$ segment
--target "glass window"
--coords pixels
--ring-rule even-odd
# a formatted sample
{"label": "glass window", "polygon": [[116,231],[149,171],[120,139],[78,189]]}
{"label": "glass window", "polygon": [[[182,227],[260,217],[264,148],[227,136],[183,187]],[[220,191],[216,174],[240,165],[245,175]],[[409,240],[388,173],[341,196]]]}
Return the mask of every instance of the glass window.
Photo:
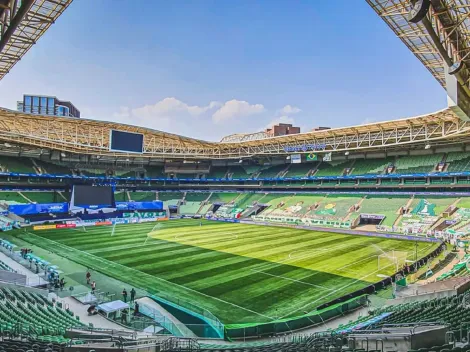
{"label": "glass window", "polygon": [[45,97],[41,97],[41,106],[44,107],[47,105],[47,98]]}
{"label": "glass window", "polygon": [[64,116],[69,116],[69,108],[68,107],[64,107]]}
{"label": "glass window", "polygon": [[52,98],[48,98],[48,106],[49,108],[54,107],[54,99]]}
{"label": "glass window", "polygon": [[39,107],[39,97],[33,97],[33,106],[37,107],[38,105]]}
{"label": "glass window", "polygon": [[30,106],[31,104],[31,96],[25,96],[25,104],[26,106]]}

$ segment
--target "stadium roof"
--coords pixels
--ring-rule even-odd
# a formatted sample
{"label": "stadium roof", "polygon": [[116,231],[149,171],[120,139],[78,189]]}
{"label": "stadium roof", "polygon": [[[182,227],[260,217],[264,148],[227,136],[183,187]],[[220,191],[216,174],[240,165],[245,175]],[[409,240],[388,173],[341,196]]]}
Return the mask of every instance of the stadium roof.
{"label": "stadium roof", "polygon": [[464,89],[468,96],[470,96],[470,7],[468,0],[431,0],[431,6],[427,15],[423,20],[416,24],[408,22],[408,14],[416,0],[366,0],[369,4],[411,51],[426,67],[441,85],[446,89],[445,66],[451,66],[459,61],[465,63],[464,67],[455,75]]}
{"label": "stadium roof", "polygon": [[0,0],[0,81],[38,40],[57,19],[70,4],[74,0]]}
{"label": "stadium roof", "polygon": [[[338,152],[356,150],[380,150],[411,145],[441,144],[451,142],[468,142],[470,138],[470,122],[461,120],[450,108],[438,112],[417,117],[356,126],[308,132],[299,134],[238,142],[225,143],[204,141],[141,127],[109,122],[84,119],[34,115],[4,109],[0,109],[0,144],[17,145],[32,148],[41,148],[71,153],[122,158],[137,158],[236,159],[258,156],[270,156],[317,152]],[[144,134],[144,152],[139,155],[110,151],[110,133],[111,129]]]}

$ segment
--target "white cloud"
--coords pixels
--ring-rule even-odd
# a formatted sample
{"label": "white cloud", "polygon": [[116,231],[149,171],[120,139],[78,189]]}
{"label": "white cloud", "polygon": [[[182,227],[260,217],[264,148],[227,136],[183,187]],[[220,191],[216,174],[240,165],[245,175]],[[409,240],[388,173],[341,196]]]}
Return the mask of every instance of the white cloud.
{"label": "white cloud", "polygon": [[118,119],[125,118],[126,118],[130,116],[130,111],[129,107],[121,106],[119,109],[119,111],[114,113],[113,116],[113,117]]}
{"label": "white cloud", "polygon": [[190,105],[174,97],[168,97],[151,104],[138,107],[121,106],[113,115],[114,121],[132,125],[136,125],[195,138],[210,140],[219,140],[224,136],[236,133],[249,133],[264,130],[263,126],[270,127],[274,124],[281,123],[289,123],[294,124],[294,118],[285,113],[278,113],[284,111],[295,114],[301,110],[288,104],[279,110],[268,111],[263,104],[254,104],[244,101],[235,99],[223,102],[212,101],[202,105]]}
{"label": "white cloud", "polygon": [[212,120],[216,123],[220,123],[237,118],[250,116],[252,115],[261,113],[265,111],[265,107],[261,104],[250,104],[245,101],[241,101],[234,99],[224,103],[212,116]]}
{"label": "white cloud", "polygon": [[169,97],[160,101],[153,105],[148,105],[138,108],[132,109],[132,115],[144,119],[159,119],[157,118],[167,119],[170,117],[176,117],[181,114],[188,114],[192,116],[198,116],[210,110],[218,107],[222,105],[221,103],[213,101],[206,106],[191,106],[173,97]]}
{"label": "white cloud", "polygon": [[299,113],[302,111],[300,108],[294,106],[288,105],[286,105],[281,109],[277,111],[278,114],[282,116],[287,115],[291,115]]}
{"label": "white cloud", "polygon": [[269,124],[266,125],[265,128],[270,128],[274,125],[276,125],[280,123],[290,124],[294,125],[295,123],[295,122],[294,118],[284,115],[283,116],[277,117],[270,121]]}

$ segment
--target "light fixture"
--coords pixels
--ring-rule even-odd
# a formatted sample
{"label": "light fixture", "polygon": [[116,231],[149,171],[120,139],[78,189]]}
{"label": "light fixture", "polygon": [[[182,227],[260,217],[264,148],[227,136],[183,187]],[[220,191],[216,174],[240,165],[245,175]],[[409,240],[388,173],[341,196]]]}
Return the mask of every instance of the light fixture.
{"label": "light fixture", "polygon": [[12,145],[11,144],[6,142],[5,144],[4,142],[4,146],[8,148],[12,147]]}
{"label": "light fixture", "polygon": [[429,9],[431,4],[430,0],[417,0],[414,4],[412,8],[410,10],[408,16],[408,21],[412,23],[417,23],[424,19]]}
{"label": "light fixture", "polygon": [[63,152],[61,152],[60,156],[62,157],[66,157],[66,154]]}
{"label": "light fixture", "polygon": [[241,159],[240,158],[239,163],[243,163],[243,160]]}
{"label": "light fixture", "polygon": [[349,154],[349,151],[347,151],[343,154],[346,156],[350,155]]}
{"label": "light fixture", "polygon": [[449,67],[449,72],[448,70],[449,75],[454,75],[458,73],[464,66],[464,65],[463,61],[458,61]]}
{"label": "light fixture", "polygon": [[429,148],[430,150],[431,146],[432,145],[428,144],[424,146],[426,147],[424,149],[428,150]]}
{"label": "light fixture", "polygon": [[287,160],[291,159],[291,156],[289,155],[287,156],[286,157]]}

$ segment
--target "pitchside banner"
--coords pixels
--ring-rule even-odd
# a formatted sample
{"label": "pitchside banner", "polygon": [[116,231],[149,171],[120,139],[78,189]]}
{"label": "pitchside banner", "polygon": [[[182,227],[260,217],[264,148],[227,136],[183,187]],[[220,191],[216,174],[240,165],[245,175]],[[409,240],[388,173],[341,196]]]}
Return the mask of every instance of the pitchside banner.
{"label": "pitchside banner", "polygon": [[163,210],[163,202],[161,201],[148,201],[146,202],[116,202],[116,208],[119,210]]}
{"label": "pitchside banner", "polygon": [[123,213],[123,217],[126,218],[154,218],[163,217],[166,215],[165,212],[143,212],[141,213],[137,212],[133,212],[131,213]]}
{"label": "pitchside banner", "polygon": [[19,204],[9,205],[9,211],[17,215],[22,215],[48,213],[67,213],[69,209],[68,203],[51,203],[47,204]]}

